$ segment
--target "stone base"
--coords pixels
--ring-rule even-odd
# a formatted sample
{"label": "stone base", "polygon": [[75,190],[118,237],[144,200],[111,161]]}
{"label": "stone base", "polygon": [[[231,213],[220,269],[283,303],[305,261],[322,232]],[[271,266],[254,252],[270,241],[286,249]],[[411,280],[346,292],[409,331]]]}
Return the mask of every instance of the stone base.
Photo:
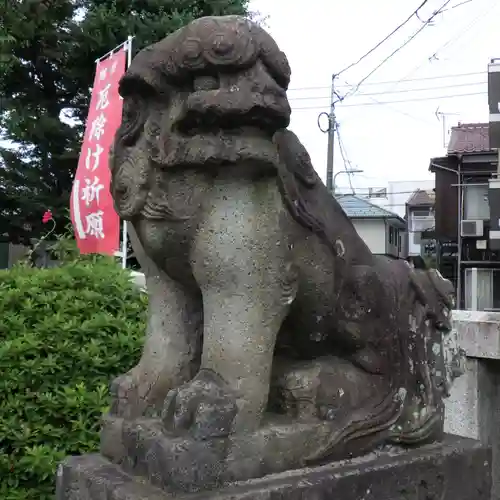
{"label": "stone base", "polygon": [[301,469],[267,476],[263,478],[233,484],[214,490],[200,493],[171,495],[145,483],[144,478],[132,477],[100,455],[90,455],[69,458],[59,467],[57,481],[57,500],[165,500],[173,499],[180,500],[296,500],[382,500],[393,499],[418,500],[489,500],[491,493],[491,452],[477,441],[448,435],[443,443],[430,445],[407,451],[396,450],[374,453],[358,458],[317,467]]}

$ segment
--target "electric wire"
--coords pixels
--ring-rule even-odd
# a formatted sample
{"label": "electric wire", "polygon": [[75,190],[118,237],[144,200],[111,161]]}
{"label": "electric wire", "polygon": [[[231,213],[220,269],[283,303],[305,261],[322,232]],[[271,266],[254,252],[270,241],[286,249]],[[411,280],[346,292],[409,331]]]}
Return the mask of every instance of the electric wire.
{"label": "electric wire", "polygon": [[420,63],[411,70],[402,78],[394,83],[391,87],[393,88],[399,84],[412,81],[409,77],[413,75],[426,64],[435,60],[438,61],[437,55],[445,48],[450,46],[461,38],[475,26],[480,19],[491,12],[491,10],[498,6],[498,2],[494,1],[488,6],[486,10],[473,19],[465,28],[460,28],[456,33],[456,34],[449,39],[434,52],[431,56],[427,57]]}
{"label": "electric wire", "polygon": [[[455,84],[444,86],[426,87],[422,88],[402,89],[390,91],[377,92],[369,93],[358,93],[356,97],[369,96],[373,96],[391,94],[407,93],[416,92],[420,92],[438,90],[442,90],[450,88],[454,88],[471,86],[480,85],[487,85],[488,81],[484,81],[480,82],[475,82]],[[327,95],[323,96],[310,96],[290,97],[289,101],[307,100],[330,99],[332,96]],[[351,85],[347,84],[348,86],[352,87]]]}
{"label": "electric wire", "polygon": [[437,54],[447,47],[449,47],[455,43],[459,40],[475,26],[479,21],[490,13],[494,8],[498,6],[498,2],[496,1],[488,5],[487,9],[471,21],[466,27],[461,29],[457,31],[456,35],[450,39],[445,43],[438,48],[429,58],[431,60],[437,60]]}
{"label": "electric wire", "polygon": [[[418,117],[400,109],[390,104],[387,104],[372,97],[367,95],[368,99],[373,102],[382,105],[386,104],[385,105],[386,107],[394,112],[402,115],[413,120],[429,124],[430,122],[429,120],[419,117]],[[351,86],[346,80],[344,83],[352,88],[352,84]]]}
{"label": "electric wire", "polygon": [[[481,75],[486,76],[488,72],[484,71],[482,72],[473,72],[454,74],[441,75],[429,77],[425,77],[412,79],[405,79],[404,82],[414,82],[434,80],[443,79],[455,79],[463,77],[472,76],[476,76]],[[330,86],[314,86],[312,87],[301,87],[291,88],[287,90],[289,91],[319,90],[326,89],[330,89]],[[390,80],[386,81],[371,82],[365,83],[364,86],[377,86],[398,83],[402,80]],[[337,88],[350,87],[351,85],[347,84],[345,85],[341,85]]]}
{"label": "electric wire", "polygon": [[342,99],[343,100],[348,97],[356,93],[364,82],[369,78],[395,55],[407,45],[421,33],[432,21],[452,0],[446,0],[444,4],[429,17],[417,31],[385,58],[371,71],[356,84],[355,88],[347,93]]}
{"label": "electric wire", "polygon": [[[405,191],[387,191],[387,196],[383,196],[385,197],[379,196],[373,196],[373,198],[386,198],[390,195],[410,194],[414,194],[418,191],[430,191],[432,190],[418,189],[417,187],[417,189]],[[375,189],[380,190],[387,189],[383,187],[370,188],[364,187],[358,187],[357,190],[360,191],[365,190],[368,192],[364,193],[359,193],[362,195],[369,195],[370,193],[370,189]],[[359,176],[362,177],[362,175]]]}
{"label": "electric wire", "polygon": [[[368,202],[378,206],[381,208],[396,207],[406,207],[407,203],[381,203],[379,206],[376,202],[371,201],[369,201],[374,199],[358,194],[350,192],[351,191],[339,192],[336,188],[335,195],[336,196],[355,196],[364,200],[368,201]],[[356,191],[359,188],[355,188]]]}
{"label": "electric wire", "polygon": [[[476,96],[483,95],[487,95],[487,91],[482,92],[474,92],[468,93],[447,95],[435,96],[431,96],[423,98],[407,99],[400,100],[382,101],[372,102],[353,104],[342,104],[341,109],[345,108],[354,107],[372,106],[376,105],[389,104],[405,103],[416,102],[421,102],[433,100],[448,99],[462,97]],[[293,111],[309,110],[313,110],[324,109],[325,106],[305,106],[303,107],[293,107]]]}
{"label": "electric wire", "polygon": [[356,194],[352,183],[352,172],[349,171],[352,170],[352,166],[350,160],[349,160],[341,137],[339,124],[337,124],[336,131],[336,135],[340,153],[344,164],[344,170],[347,175],[349,184],[353,195]]}
{"label": "electric wire", "polygon": [[471,2],[473,0],[465,0],[457,4],[442,10],[441,12],[443,12],[455,9],[456,8]]}
{"label": "electric wire", "polygon": [[367,52],[354,62],[350,64],[337,73],[336,76],[339,76],[353,67],[357,65],[376,50],[384,43],[402,28],[414,17],[418,15],[419,10],[429,1],[427,0],[423,0],[417,9],[411,13],[408,17],[391,32],[373,47]]}

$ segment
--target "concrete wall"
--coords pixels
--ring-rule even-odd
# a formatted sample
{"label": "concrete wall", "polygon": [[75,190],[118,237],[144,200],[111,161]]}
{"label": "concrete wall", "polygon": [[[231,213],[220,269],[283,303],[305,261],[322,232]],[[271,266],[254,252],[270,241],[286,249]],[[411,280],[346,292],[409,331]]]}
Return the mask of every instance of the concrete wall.
{"label": "concrete wall", "polygon": [[466,371],[462,377],[456,379],[452,388],[450,398],[446,399],[445,432],[479,440],[492,446],[493,456],[493,481],[492,500],[500,500],[500,313],[476,311],[453,311],[454,325],[457,331],[458,341],[467,354]]}

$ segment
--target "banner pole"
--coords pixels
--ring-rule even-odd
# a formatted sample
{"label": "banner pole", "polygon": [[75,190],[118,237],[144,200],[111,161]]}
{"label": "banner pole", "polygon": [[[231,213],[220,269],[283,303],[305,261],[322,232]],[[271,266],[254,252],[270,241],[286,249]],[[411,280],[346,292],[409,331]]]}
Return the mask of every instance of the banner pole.
{"label": "banner pole", "polygon": [[[128,240],[127,225],[127,221],[125,220],[123,221],[122,236],[122,268],[126,270],[127,258],[127,244]],[[127,41],[127,61],[126,70],[130,67],[132,59],[132,44],[133,36],[128,36]]]}

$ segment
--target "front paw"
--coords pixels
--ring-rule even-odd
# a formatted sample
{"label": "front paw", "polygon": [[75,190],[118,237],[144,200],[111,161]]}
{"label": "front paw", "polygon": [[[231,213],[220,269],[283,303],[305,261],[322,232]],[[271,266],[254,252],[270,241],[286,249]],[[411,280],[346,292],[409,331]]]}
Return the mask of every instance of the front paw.
{"label": "front paw", "polygon": [[203,439],[228,436],[231,432],[233,422],[238,410],[235,397],[220,376],[214,372],[207,370],[201,370],[194,379],[175,390],[170,391],[164,403],[162,417],[165,428],[171,432],[178,433],[189,430],[195,439]]}
{"label": "front paw", "polygon": [[129,419],[139,416],[142,408],[138,385],[135,377],[133,371],[129,372],[119,376],[113,380],[110,386],[111,402],[110,414],[120,417]]}

